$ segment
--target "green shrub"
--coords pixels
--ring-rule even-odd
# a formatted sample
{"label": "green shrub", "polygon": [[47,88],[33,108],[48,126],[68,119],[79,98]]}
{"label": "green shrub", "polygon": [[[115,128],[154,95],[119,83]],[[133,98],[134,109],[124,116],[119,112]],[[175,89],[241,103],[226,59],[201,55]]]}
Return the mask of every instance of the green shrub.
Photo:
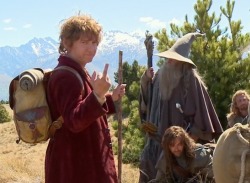
{"label": "green shrub", "polygon": [[5,107],[1,104],[0,105],[0,123],[2,123],[11,121],[11,118],[8,112]]}
{"label": "green shrub", "polygon": [[[122,129],[122,137],[123,141],[122,154],[122,162],[126,164],[132,164],[136,166],[139,164],[139,160],[141,152],[144,146],[144,135],[140,129],[140,121],[138,107],[139,104],[137,100],[134,100],[130,102],[129,109],[129,114],[127,118],[123,120]],[[114,136],[118,138],[118,121],[113,119],[112,123],[112,127],[114,130]],[[114,154],[118,155],[118,142],[116,141],[114,142],[113,143],[113,148]]]}
{"label": "green shrub", "polygon": [[123,163],[128,164],[138,165],[141,152],[144,146],[144,136],[140,129],[140,121],[138,107],[138,101],[135,100],[131,102],[131,104],[128,124],[125,128],[124,126],[123,135],[124,139],[123,148]]}

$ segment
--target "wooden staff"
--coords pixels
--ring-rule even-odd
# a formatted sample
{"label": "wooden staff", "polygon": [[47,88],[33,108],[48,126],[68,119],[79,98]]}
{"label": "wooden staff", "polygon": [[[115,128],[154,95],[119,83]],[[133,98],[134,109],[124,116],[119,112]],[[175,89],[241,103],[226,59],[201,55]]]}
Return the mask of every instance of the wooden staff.
{"label": "wooden staff", "polygon": [[[122,104],[121,97],[118,101],[117,109],[118,127],[118,182],[120,183],[122,182],[121,178],[122,172]],[[119,51],[119,60],[118,77],[118,83],[120,86],[123,82],[122,67],[122,58],[123,52],[121,51]]]}
{"label": "wooden staff", "polygon": [[152,60],[154,45],[153,39],[153,35],[149,33],[148,29],[145,34],[146,38],[144,42],[147,52],[148,61],[147,62],[147,67],[149,68],[153,66]]}
{"label": "wooden staff", "polygon": [[[149,33],[148,29],[145,34],[146,38],[144,42],[147,52],[147,56],[148,58],[147,63],[147,67],[150,68],[153,66],[153,50],[154,48],[153,35]],[[148,91],[148,96],[147,111],[142,111],[139,107],[139,113],[141,121],[141,123],[142,123],[147,120],[147,115],[148,117],[151,106],[152,95],[153,91],[153,87],[152,82],[149,86]],[[140,94],[140,99],[139,103],[141,106],[142,97]]]}

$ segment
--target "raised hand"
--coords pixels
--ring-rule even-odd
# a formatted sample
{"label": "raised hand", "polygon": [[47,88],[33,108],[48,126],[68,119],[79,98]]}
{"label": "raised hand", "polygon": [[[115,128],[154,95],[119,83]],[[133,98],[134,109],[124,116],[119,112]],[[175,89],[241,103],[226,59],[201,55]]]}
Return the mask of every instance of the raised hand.
{"label": "raised hand", "polygon": [[106,93],[108,92],[111,85],[111,82],[107,74],[108,70],[109,64],[105,64],[105,66],[103,72],[104,73],[96,73],[96,71],[93,72],[91,79],[91,84],[93,88],[93,90],[96,95],[101,98],[104,98]]}
{"label": "raised hand", "polygon": [[154,77],[154,71],[153,67],[151,67],[147,69],[146,72],[147,77],[151,79]]}
{"label": "raised hand", "polygon": [[112,96],[113,101],[116,101],[121,97],[125,95],[125,90],[126,84],[120,84],[122,85],[118,85],[113,91]]}

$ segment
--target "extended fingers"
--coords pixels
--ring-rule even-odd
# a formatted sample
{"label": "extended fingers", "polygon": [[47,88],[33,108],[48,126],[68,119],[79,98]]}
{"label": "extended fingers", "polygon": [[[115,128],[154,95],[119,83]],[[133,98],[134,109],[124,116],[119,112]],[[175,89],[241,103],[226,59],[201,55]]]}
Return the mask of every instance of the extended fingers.
{"label": "extended fingers", "polygon": [[90,83],[92,86],[92,88],[95,81],[97,76],[95,75],[97,75],[95,71],[94,71],[90,79]]}
{"label": "extended fingers", "polygon": [[111,81],[107,73],[108,73],[108,70],[109,64],[105,64],[105,66],[103,72],[104,73],[99,73],[101,72],[97,73],[98,72],[94,71],[91,78],[91,82],[94,82],[96,80],[100,80],[105,81],[109,83],[111,83]]}
{"label": "extended fingers", "polygon": [[109,64],[105,64],[105,66],[103,72],[103,77],[106,77],[107,75]]}
{"label": "extended fingers", "polygon": [[91,81],[97,80],[96,79],[97,76],[96,71],[94,71],[91,77]]}

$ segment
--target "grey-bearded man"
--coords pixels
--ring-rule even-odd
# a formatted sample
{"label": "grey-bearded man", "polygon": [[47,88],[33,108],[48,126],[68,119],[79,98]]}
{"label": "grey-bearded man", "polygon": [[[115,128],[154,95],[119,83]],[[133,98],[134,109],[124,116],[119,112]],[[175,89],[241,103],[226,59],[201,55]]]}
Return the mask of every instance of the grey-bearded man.
{"label": "grey-bearded man", "polygon": [[[158,132],[157,136],[161,137],[166,129],[172,125],[183,127],[196,142],[204,143],[211,142],[223,132],[223,130],[211,100],[204,82],[196,69],[196,66],[192,60],[188,58],[192,42],[194,41],[195,37],[203,35],[199,33],[188,33],[177,40],[173,46],[167,51],[157,54],[160,57],[165,59],[165,61],[157,73],[154,74],[153,68],[149,68],[143,75],[141,79],[140,108],[141,116],[144,116],[145,121],[153,123],[157,128]],[[144,183],[149,181],[155,177],[156,173],[155,165],[161,153],[162,149],[159,139],[157,140],[156,136],[149,133],[146,144],[141,155],[140,166],[140,183]]]}

